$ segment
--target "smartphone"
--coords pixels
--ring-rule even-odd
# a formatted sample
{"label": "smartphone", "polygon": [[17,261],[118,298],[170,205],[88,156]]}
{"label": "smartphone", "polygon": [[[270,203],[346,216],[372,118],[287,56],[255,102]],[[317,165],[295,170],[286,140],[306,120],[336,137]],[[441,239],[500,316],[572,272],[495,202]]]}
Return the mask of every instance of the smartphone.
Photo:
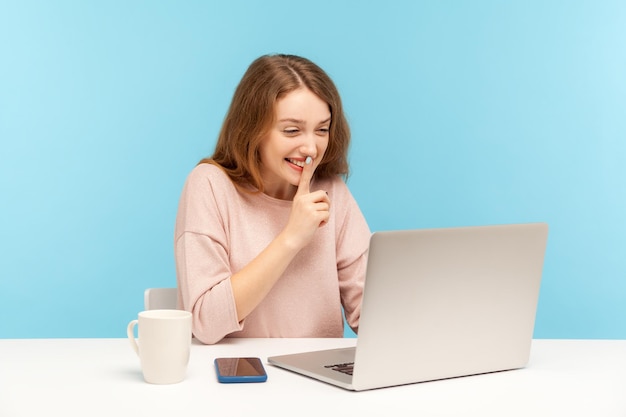
{"label": "smartphone", "polygon": [[235,383],[258,382],[265,382],[267,379],[267,375],[261,360],[257,357],[238,357],[234,358],[217,358],[214,360],[218,381],[221,383]]}

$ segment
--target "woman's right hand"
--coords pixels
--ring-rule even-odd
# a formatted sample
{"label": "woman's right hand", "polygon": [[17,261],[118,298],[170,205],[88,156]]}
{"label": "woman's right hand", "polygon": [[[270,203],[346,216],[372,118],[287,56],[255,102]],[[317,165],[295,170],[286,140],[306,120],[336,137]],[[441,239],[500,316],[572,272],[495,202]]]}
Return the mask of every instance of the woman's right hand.
{"label": "woman's right hand", "polygon": [[305,247],[312,239],[317,229],[327,223],[330,215],[330,200],[327,193],[321,190],[310,192],[310,183],[316,167],[312,160],[312,163],[304,165],[298,188],[293,200],[291,213],[287,225],[283,231],[285,239],[298,251]]}

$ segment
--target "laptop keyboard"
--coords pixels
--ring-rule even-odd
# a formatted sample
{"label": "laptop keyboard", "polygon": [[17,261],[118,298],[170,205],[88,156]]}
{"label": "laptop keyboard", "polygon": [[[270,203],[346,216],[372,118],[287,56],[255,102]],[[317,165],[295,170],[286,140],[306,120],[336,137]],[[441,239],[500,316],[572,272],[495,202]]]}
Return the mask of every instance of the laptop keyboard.
{"label": "laptop keyboard", "polygon": [[346,374],[351,375],[353,374],[354,362],[347,362],[349,363],[345,363],[330,365],[326,365],[323,367],[327,368]]}

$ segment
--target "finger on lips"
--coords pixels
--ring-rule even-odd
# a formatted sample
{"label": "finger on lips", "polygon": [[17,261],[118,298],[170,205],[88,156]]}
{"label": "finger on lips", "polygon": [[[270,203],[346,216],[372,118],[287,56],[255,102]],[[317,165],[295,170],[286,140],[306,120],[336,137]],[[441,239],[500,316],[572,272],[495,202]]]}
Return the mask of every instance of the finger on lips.
{"label": "finger on lips", "polygon": [[311,191],[309,191],[310,182],[312,178],[314,170],[311,157],[307,156],[302,172],[299,185],[298,186],[297,194],[307,194]]}

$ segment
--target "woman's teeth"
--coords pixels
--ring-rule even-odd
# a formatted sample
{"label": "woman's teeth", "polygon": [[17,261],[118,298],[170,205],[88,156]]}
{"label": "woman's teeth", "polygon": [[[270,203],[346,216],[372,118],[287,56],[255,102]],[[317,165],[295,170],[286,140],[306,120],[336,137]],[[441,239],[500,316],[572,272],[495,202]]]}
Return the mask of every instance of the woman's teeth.
{"label": "woman's teeth", "polygon": [[306,164],[302,161],[294,160],[295,159],[286,158],[287,161],[293,164],[302,168]]}

